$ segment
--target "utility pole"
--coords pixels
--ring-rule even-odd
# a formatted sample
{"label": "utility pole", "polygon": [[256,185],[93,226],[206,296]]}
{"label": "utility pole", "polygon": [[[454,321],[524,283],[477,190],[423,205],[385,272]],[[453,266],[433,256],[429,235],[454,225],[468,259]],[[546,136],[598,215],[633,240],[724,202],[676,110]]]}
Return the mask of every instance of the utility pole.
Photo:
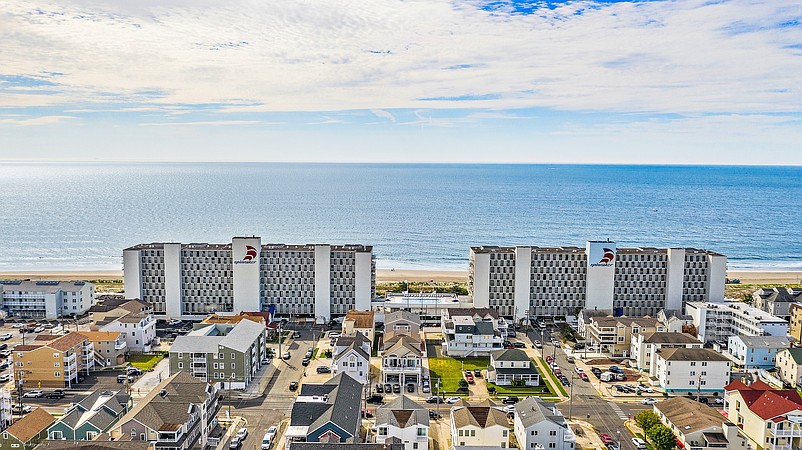
{"label": "utility pole", "polygon": [[279,321],[278,324],[278,338],[277,336],[278,342],[278,355],[275,356],[281,359],[283,362],[283,355],[281,350],[282,336],[282,322]]}

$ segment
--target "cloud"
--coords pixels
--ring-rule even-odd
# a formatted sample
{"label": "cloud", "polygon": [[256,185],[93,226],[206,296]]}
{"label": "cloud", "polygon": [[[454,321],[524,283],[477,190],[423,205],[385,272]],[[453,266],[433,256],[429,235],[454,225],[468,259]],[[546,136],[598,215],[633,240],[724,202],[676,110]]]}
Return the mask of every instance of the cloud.
{"label": "cloud", "polygon": [[396,123],[396,119],[394,115],[391,113],[385,110],[377,109],[371,109],[371,113],[380,118],[383,118],[388,120],[391,122]]}
{"label": "cloud", "polygon": [[183,122],[162,122],[140,123],[139,126],[219,126],[242,125],[248,125],[265,124],[264,122],[257,120],[217,120],[213,121],[205,121]]}
{"label": "cloud", "polygon": [[6,0],[0,3],[0,66],[3,79],[25,88],[44,82],[51,93],[17,91],[10,95],[0,94],[0,107],[59,105],[74,109],[101,109],[104,104],[125,102],[153,108],[213,105],[220,112],[381,110],[470,107],[491,109],[546,108],[565,111],[650,112],[681,114],[799,112],[802,104],[798,75],[802,70],[798,46],[802,39],[802,5],[783,2],[709,2],[704,0],[635,2],[563,2],[403,0],[320,0],[313,8],[301,1],[223,2],[178,0],[134,2],[99,0],[44,1]]}
{"label": "cloud", "polygon": [[28,118],[10,118],[0,119],[0,124],[8,124],[22,126],[35,126],[55,124],[66,120],[75,119],[75,117],[73,116],[52,115],[54,116],[44,116]]}

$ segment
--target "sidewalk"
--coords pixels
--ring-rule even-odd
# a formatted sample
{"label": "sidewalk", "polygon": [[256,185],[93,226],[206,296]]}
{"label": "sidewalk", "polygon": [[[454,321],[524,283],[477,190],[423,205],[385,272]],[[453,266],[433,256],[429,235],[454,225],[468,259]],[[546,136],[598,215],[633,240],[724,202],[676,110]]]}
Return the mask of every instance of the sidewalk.
{"label": "sidewalk", "polygon": [[131,390],[131,395],[135,402],[140,400],[145,397],[162,381],[169,377],[169,358],[164,358],[150,372],[146,372],[134,383],[130,386]]}
{"label": "sidewalk", "polygon": [[578,420],[567,420],[567,422],[576,436],[576,444],[577,448],[588,449],[606,449],[606,447],[600,438],[595,428],[589,422]]}

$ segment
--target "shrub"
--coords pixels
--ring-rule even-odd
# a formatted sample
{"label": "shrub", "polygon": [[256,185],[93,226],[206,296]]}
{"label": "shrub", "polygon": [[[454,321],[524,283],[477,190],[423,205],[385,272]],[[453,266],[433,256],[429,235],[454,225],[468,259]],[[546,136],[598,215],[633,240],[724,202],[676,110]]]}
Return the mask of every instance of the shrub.
{"label": "shrub", "polygon": [[676,446],[676,438],[673,432],[665,426],[661,424],[657,424],[646,430],[646,434],[652,442],[657,450],[673,450]]}

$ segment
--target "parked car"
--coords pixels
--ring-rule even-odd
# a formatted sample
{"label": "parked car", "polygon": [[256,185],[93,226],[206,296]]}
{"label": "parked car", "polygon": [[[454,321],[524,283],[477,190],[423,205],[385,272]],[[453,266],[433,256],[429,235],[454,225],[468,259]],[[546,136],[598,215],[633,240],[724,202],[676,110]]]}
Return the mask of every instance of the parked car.
{"label": "parked car", "polygon": [[443,403],[443,399],[441,397],[437,396],[431,396],[426,399],[426,403],[432,403],[436,404],[439,403]]}
{"label": "parked car", "polygon": [[248,429],[245,427],[243,427],[239,429],[236,434],[236,437],[240,439],[244,439],[246,438],[248,434]]}
{"label": "parked car", "polygon": [[441,418],[441,416],[437,411],[433,410],[429,410],[429,418],[435,420],[437,420]]}
{"label": "parked car", "polygon": [[724,403],[724,399],[720,397],[716,397],[714,400],[714,403],[717,404],[722,404]]}
{"label": "parked car", "polygon": [[167,325],[170,326],[174,326],[179,325],[183,322],[182,321],[177,319],[173,319],[169,321]]}
{"label": "parked car", "polygon": [[539,340],[535,340],[534,342],[534,346],[537,348],[542,349],[543,346],[541,341]]}
{"label": "parked car", "polygon": [[589,377],[584,373],[582,373],[578,376],[584,381],[589,381]]}
{"label": "parked car", "polygon": [[272,359],[270,358],[263,358],[261,362],[262,365],[268,365],[272,363]]}
{"label": "parked car", "polygon": [[292,381],[289,386],[289,390],[292,391],[294,391],[298,389],[298,382],[296,381]]}
{"label": "parked car", "polygon": [[39,326],[35,328],[34,328],[33,332],[36,333],[40,333],[46,330],[45,329],[43,326]]}
{"label": "parked car", "polygon": [[430,384],[429,380],[423,380],[422,385],[422,392],[425,393],[429,393],[430,391]]}
{"label": "parked car", "polygon": [[612,437],[608,434],[601,433],[599,436],[603,444],[607,445],[615,442]]}
{"label": "parked car", "polygon": [[23,398],[40,398],[44,395],[44,391],[40,390],[35,390],[31,391],[28,391],[23,394]]}
{"label": "parked car", "polygon": [[657,403],[658,402],[656,399],[652,398],[646,398],[641,401],[641,403],[644,405],[653,405]]}
{"label": "parked car", "polygon": [[308,349],[305,355],[305,357],[311,359],[312,355],[313,355],[313,351],[312,349]]}
{"label": "parked car", "polygon": [[646,445],[645,441],[639,438],[636,437],[631,440],[634,446],[639,450],[643,450],[647,448]]}
{"label": "parked car", "polygon": [[458,397],[454,396],[446,399],[445,402],[449,404],[454,404],[460,401],[462,397]]}
{"label": "parked car", "polygon": [[268,428],[268,429],[262,440],[261,449],[266,450],[270,448],[271,444],[277,433],[277,426],[272,426]]}
{"label": "parked car", "polygon": [[18,414],[26,414],[31,412],[33,408],[29,405],[22,405],[21,409],[19,405],[13,405],[12,408],[13,413]]}
{"label": "parked car", "polygon": [[581,368],[577,366],[576,368],[575,366],[575,371],[577,374],[581,374],[584,373],[584,370]]}
{"label": "parked car", "polygon": [[392,385],[392,392],[395,393],[399,393],[401,392],[401,388],[400,384],[396,384],[398,383]]}
{"label": "parked car", "polygon": [[473,373],[474,377],[479,378],[483,377],[482,376],[482,373],[480,369],[474,369]]}
{"label": "parked car", "polygon": [[316,372],[319,374],[330,373],[331,371],[331,369],[329,367],[325,366],[319,366],[316,368]]}
{"label": "parked car", "polygon": [[583,343],[578,343],[573,346],[574,350],[581,350],[585,349],[585,344]]}
{"label": "parked car", "polygon": [[510,405],[515,404],[519,402],[519,398],[516,396],[507,396],[509,397],[505,397],[502,401],[503,404]]}
{"label": "parked car", "polygon": [[63,390],[59,389],[49,393],[44,396],[49,399],[62,399],[65,397],[65,393]]}
{"label": "parked car", "polygon": [[517,341],[513,343],[513,347],[516,348],[526,348],[525,342]]}
{"label": "parked car", "polygon": [[383,400],[383,396],[379,394],[374,394],[367,399],[367,403],[376,404],[381,404]]}
{"label": "parked car", "polygon": [[0,364],[0,371],[2,371],[6,370],[9,366],[10,365],[6,362],[2,362],[4,363]]}
{"label": "parked car", "polygon": [[302,366],[308,366],[310,364],[311,360],[308,358],[304,358],[302,361]]}
{"label": "parked car", "polygon": [[573,356],[569,355],[565,357],[568,363],[575,363],[575,358]]}
{"label": "parked car", "polygon": [[297,338],[296,339],[301,337],[301,333],[297,331],[296,330],[293,334],[293,338]]}
{"label": "parked car", "polygon": [[412,383],[408,383],[406,386],[406,388],[408,393],[414,393],[415,391],[415,387],[416,385]]}
{"label": "parked car", "polygon": [[289,360],[291,357],[290,352],[285,352],[282,357],[285,360]]}
{"label": "parked car", "polygon": [[236,437],[233,437],[229,444],[229,449],[232,450],[239,450],[242,444],[242,440]]}
{"label": "parked car", "polygon": [[623,373],[623,370],[616,366],[610,366],[611,367],[607,370],[610,372],[617,373]]}
{"label": "parked car", "polygon": [[384,392],[388,393],[392,393],[392,385],[389,383],[385,383],[384,386]]}
{"label": "parked car", "polygon": [[0,375],[0,383],[4,383],[8,382],[13,378],[11,374],[2,374],[4,375]]}
{"label": "parked car", "polygon": [[382,384],[380,383],[376,383],[375,388],[375,392],[380,393],[384,393],[384,388]]}
{"label": "parked car", "polygon": [[[10,333],[2,333],[4,334],[0,334],[0,340],[4,341],[8,340],[12,338],[12,334]],[[15,325],[17,325],[16,323]]]}
{"label": "parked car", "polygon": [[143,374],[143,371],[140,369],[136,367],[129,367],[126,369],[126,373],[129,375],[133,375],[138,376]]}
{"label": "parked car", "polygon": [[330,332],[329,335],[329,337],[335,339],[340,337],[341,335],[341,333],[339,332]]}

